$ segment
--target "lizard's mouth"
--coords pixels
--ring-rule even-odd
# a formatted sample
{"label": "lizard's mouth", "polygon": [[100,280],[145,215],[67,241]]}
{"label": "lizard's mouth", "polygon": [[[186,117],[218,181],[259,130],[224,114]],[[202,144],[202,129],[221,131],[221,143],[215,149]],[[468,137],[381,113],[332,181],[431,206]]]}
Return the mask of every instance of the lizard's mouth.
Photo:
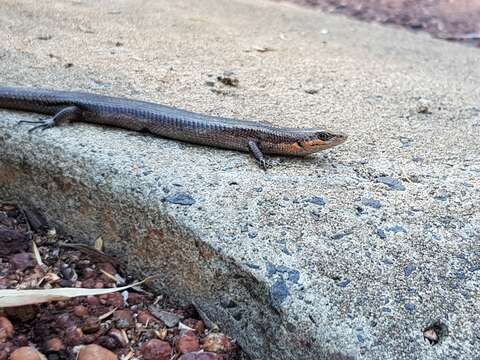
{"label": "lizard's mouth", "polygon": [[347,140],[348,136],[344,134],[336,134],[331,136],[328,140],[315,139],[302,141],[297,141],[298,148],[301,152],[308,153],[312,153],[330,148],[337,145],[341,144]]}

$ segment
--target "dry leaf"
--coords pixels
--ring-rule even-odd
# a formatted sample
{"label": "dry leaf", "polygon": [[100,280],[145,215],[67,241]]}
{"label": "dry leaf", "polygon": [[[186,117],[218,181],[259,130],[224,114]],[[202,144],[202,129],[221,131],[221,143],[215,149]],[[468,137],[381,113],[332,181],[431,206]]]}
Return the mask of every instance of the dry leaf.
{"label": "dry leaf", "polygon": [[150,280],[154,277],[149,277],[139,282],[119,288],[97,289],[75,288],[34,289],[26,290],[7,289],[0,291],[0,308],[22,306],[60,300],[65,300],[76,297],[94,295],[101,295],[125,290],[141,284],[148,280]]}
{"label": "dry leaf", "polygon": [[95,241],[94,248],[95,249],[99,251],[102,251],[103,253],[103,241],[102,237],[98,237]]}

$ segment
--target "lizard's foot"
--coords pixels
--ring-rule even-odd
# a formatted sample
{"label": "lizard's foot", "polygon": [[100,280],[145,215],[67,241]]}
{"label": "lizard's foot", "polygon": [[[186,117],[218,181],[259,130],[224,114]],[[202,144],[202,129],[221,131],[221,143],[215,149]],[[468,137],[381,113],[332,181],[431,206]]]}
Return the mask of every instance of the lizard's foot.
{"label": "lizard's foot", "polygon": [[262,159],[258,161],[261,168],[266,171],[267,169],[272,168],[273,165],[272,162],[269,161],[265,159]]}
{"label": "lizard's foot", "polygon": [[38,129],[44,130],[55,126],[55,123],[54,118],[49,118],[47,119],[42,119],[35,121],[31,121],[23,120],[18,122],[17,124],[27,123],[28,124],[38,124],[27,131],[30,133]]}

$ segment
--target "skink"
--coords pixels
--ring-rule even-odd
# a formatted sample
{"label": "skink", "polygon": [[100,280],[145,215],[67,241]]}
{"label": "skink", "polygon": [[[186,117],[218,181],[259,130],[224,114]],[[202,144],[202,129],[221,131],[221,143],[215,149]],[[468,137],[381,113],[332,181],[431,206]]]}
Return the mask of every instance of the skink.
{"label": "skink", "polygon": [[22,121],[20,122],[38,124],[29,130],[45,129],[65,123],[78,121],[112,126],[137,131],[144,131],[159,136],[197,144],[205,145],[251,153],[263,169],[268,166],[264,154],[304,156],[341,144],[347,139],[346,135],[321,129],[289,128],[278,128],[265,123],[204,115],[148,102],[81,92],[74,92],[29,88],[16,88],[0,87],[0,108],[26,111],[52,115],[51,118],[35,121]]}

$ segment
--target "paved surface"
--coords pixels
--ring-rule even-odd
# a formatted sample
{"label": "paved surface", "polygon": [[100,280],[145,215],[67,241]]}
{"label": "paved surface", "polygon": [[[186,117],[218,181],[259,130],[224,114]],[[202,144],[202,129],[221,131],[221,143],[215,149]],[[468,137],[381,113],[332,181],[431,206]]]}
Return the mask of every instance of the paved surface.
{"label": "paved surface", "polygon": [[[402,31],[363,24],[287,5],[258,1],[104,1],[100,8],[95,1],[45,2],[3,0],[0,15],[0,84],[86,90],[151,100],[206,113],[266,120],[285,126],[324,126],[351,134],[347,144],[306,160],[274,158],[275,168],[261,172],[248,155],[185,144],[124,131],[78,124],[29,135],[16,121],[37,116],[0,110],[0,196],[41,208],[60,229],[90,241],[100,234],[110,248],[141,273],[163,272],[159,286],[196,304],[238,339],[254,359],[286,359],[357,358],[370,359],[471,359],[479,356],[480,207],[480,92],[480,59],[478,51]],[[437,320],[449,330],[434,347],[424,341],[422,331]],[[215,78],[230,70],[239,80],[238,88],[221,85]]]}

